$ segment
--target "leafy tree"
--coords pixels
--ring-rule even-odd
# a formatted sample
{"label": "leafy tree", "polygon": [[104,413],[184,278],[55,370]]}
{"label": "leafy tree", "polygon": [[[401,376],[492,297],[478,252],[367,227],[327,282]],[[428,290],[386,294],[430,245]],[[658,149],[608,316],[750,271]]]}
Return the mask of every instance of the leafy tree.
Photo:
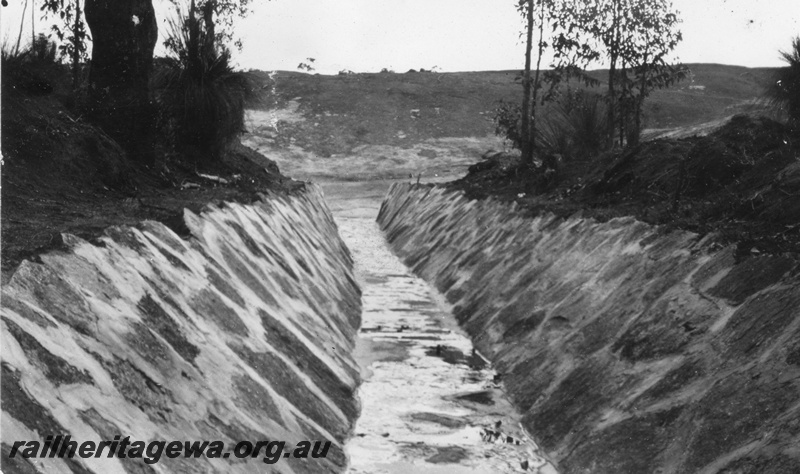
{"label": "leafy tree", "polygon": [[795,122],[800,123],[800,36],[793,38],[792,47],[789,51],[781,51],[780,55],[788,65],[777,70],[772,82],[768,87],[766,91],[771,103],[775,106],[783,110],[787,111],[790,122]]}
{"label": "leafy tree", "polygon": [[614,147],[617,126],[621,128],[620,141],[624,140],[625,122],[616,119],[623,109],[633,110],[636,131],[641,127],[641,106],[644,99],[654,88],[667,86],[681,77],[680,70],[667,65],[665,58],[681,40],[681,33],[676,29],[680,22],[670,0],[577,0],[562,3],[558,23],[562,30],[558,43],[565,56],[570,56],[584,66],[604,57],[608,63],[607,118],[607,147]]}
{"label": "leafy tree", "polygon": [[44,0],[40,8],[46,17],[57,17],[61,21],[51,26],[51,31],[58,39],[60,43],[58,49],[62,58],[70,58],[73,78],[73,89],[77,90],[80,83],[80,64],[88,59],[88,43],[91,39],[88,34],[81,0]]}
{"label": "leafy tree", "polygon": [[531,76],[531,61],[534,24],[534,0],[524,0],[519,3],[518,8],[525,16],[526,20],[526,38],[525,63],[522,80],[523,88],[523,96],[521,110],[520,143],[522,154],[522,164],[529,167],[533,164],[533,156],[534,136],[531,124],[531,119],[535,108],[531,106],[532,90],[534,87]]}
{"label": "leafy tree", "polygon": [[[246,16],[250,11],[252,0],[201,0],[196,2],[195,8],[203,22],[206,43],[212,47],[217,44],[232,44],[241,50],[241,40],[235,37],[233,31],[233,25],[236,18]],[[181,0],[170,0],[174,5],[178,7],[185,5],[185,1]]]}
{"label": "leafy tree", "polygon": [[[653,90],[671,86],[675,82],[684,79],[688,73],[688,69],[681,65],[673,65],[666,61],[668,55],[682,39],[682,34],[676,27],[680,21],[669,0],[645,0],[632,3],[630,13],[633,19],[632,34],[626,43],[627,47],[623,54],[623,67],[621,72],[620,129],[620,140],[626,139],[631,144],[638,143],[642,127],[643,101]],[[634,123],[629,123],[632,114]]]}
{"label": "leafy tree", "polygon": [[[506,135],[522,152],[522,164],[531,168],[537,148],[537,141],[542,136],[539,131],[537,108],[558,95],[558,88],[561,83],[574,77],[588,85],[594,85],[597,81],[584,74],[577,56],[569,53],[578,45],[573,40],[569,39],[563,31],[571,31],[574,27],[572,18],[563,13],[566,4],[565,0],[518,0],[517,9],[525,19],[525,34],[526,38],[525,65],[520,78],[523,86],[522,106],[517,109],[506,103],[502,103],[496,117],[497,131]],[[541,62],[545,52],[548,48],[552,49],[556,60],[551,70],[542,71]],[[555,167],[555,163],[545,162],[544,167]],[[534,43],[537,63],[533,66]],[[549,37],[544,37],[547,28]]]}
{"label": "leafy tree", "polygon": [[[559,67],[545,73],[541,70],[541,62],[545,51],[549,45],[544,36],[545,26],[549,24],[555,16],[561,2],[557,0],[519,0],[517,7],[518,11],[524,16],[526,27],[525,31],[526,39],[525,66],[522,74],[523,94],[521,109],[519,113],[520,121],[520,129],[518,133],[518,138],[521,151],[523,166],[532,167],[536,147],[537,127],[537,104],[552,98],[554,90],[569,68]],[[532,72],[532,57],[534,46],[534,29],[538,38],[536,45],[536,61],[535,68]],[[551,85],[544,95],[539,94],[545,83]],[[502,120],[508,120],[508,113]]]}

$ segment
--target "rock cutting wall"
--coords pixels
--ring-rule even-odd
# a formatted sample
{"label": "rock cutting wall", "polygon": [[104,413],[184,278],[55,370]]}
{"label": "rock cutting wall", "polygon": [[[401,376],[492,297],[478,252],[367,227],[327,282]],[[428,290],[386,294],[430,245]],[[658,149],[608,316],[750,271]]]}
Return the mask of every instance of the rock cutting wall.
{"label": "rock cutting wall", "polygon": [[753,257],[737,262],[732,248],[719,248],[687,231],[664,232],[628,217],[601,223],[584,218],[521,217],[513,204],[467,200],[462,194],[424,186],[396,185],[389,192],[378,219],[393,249],[420,275],[436,285],[454,306],[455,316],[502,373],[506,389],[523,412],[526,427],[566,474],[719,473],[777,474],[800,471],[800,267],[795,259],[778,256]]}
{"label": "rock cutting wall", "polygon": [[[160,223],[146,221],[136,228],[111,228],[94,244],[65,234],[63,250],[42,255],[39,262],[25,261],[2,290],[2,443],[4,472],[87,472],[278,472],[341,472],[347,463],[342,446],[360,410],[354,393],[360,380],[351,354],[360,320],[360,292],[353,279],[352,261],[317,187],[293,197],[266,196],[253,205],[229,204],[205,209],[199,216],[186,211],[185,222],[192,235],[184,240]],[[38,440],[64,433],[79,441],[112,440],[116,434],[136,440],[218,440],[233,444],[239,441],[286,440],[289,447],[302,440],[329,440],[333,442],[326,459],[283,459],[270,466],[256,459],[170,459],[163,455],[158,463],[146,464],[140,459],[8,459],[13,440]]]}

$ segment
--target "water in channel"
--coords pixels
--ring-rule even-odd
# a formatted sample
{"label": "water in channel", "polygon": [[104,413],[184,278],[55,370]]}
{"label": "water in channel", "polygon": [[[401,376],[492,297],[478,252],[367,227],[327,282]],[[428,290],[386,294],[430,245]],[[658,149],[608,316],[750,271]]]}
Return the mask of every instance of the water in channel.
{"label": "water in channel", "polygon": [[495,373],[485,359],[473,350],[471,342],[459,328],[441,295],[409,270],[390,250],[375,221],[381,200],[388,186],[386,182],[324,183],[327,200],[334,214],[341,234],[355,259],[358,282],[362,289],[363,317],[356,353],[365,379],[358,393],[363,408],[353,436],[346,446],[352,473],[497,473],[526,472],[548,474],[556,472],[521,428],[518,415],[493,380]]}

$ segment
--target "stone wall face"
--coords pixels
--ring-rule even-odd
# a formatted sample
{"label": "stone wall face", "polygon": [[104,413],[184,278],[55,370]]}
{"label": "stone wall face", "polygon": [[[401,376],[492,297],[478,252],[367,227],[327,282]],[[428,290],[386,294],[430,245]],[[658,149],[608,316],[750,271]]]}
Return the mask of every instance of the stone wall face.
{"label": "stone wall face", "polygon": [[24,261],[2,291],[2,424],[3,472],[34,472],[30,461],[7,458],[12,441],[41,439],[48,435],[68,434],[77,442],[111,440],[116,435],[141,441],[162,440],[225,441],[227,450],[237,441],[284,440],[289,447],[302,440],[332,440],[327,459],[283,459],[270,466],[257,459],[169,459],[163,454],[158,464],[144,464],[141,459],[30,459],[42,472],[341,472],[347,464],[342,446],[360,410],[354,394],[360,379],[351,353],[360,321],[360,292],[353,279],[352,261],[317,187],[310,187],[302,194],[289,197],[269,196],[252,205],[232,204],[208,208],[198,215],[187,212],[184,220],[192,235],[183,240],[160,223],[145,222],[136,228],[111,228],[94,244],[65,234],[65,250],[41,255],[39,263]]}
{"label": "stone wall face", "polygon": [[461,324],[502,373],[505,387],[524,414],[525,427],[565,473],[800,473],[800,266],[789,257],[753,257],[737,262],[732,248],[719,248],[689,232],[665,232],[629,218],[599,223],[589,219],[523,218],[514,205],[492,201],[468,201],[462,194],[424,186],[395,185],[385,200],[378,219],[393,249],[419,274],[444,292]]}

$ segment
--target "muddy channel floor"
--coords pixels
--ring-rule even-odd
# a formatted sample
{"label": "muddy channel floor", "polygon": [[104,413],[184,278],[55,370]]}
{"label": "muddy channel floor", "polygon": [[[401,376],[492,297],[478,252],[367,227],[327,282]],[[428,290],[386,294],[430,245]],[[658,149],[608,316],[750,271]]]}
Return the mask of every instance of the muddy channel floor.
{"label": "muddy channel floor", "polygon": [[362,289],[363,313],[356,354],[364,379],[358,394],[363,409],[347,448],[351,473],[510,473],[515,472],[556,473],[521,427],[518,414],[494,381],[495,373],[489,363],[473,348],[470,340],[458,327],[448,305],[437,291],[410,271],[391,251],[375,221],[388,182],[343,183],[323,183],[328,204],[332,208],[340,233],[354,257],[358,282]]}

